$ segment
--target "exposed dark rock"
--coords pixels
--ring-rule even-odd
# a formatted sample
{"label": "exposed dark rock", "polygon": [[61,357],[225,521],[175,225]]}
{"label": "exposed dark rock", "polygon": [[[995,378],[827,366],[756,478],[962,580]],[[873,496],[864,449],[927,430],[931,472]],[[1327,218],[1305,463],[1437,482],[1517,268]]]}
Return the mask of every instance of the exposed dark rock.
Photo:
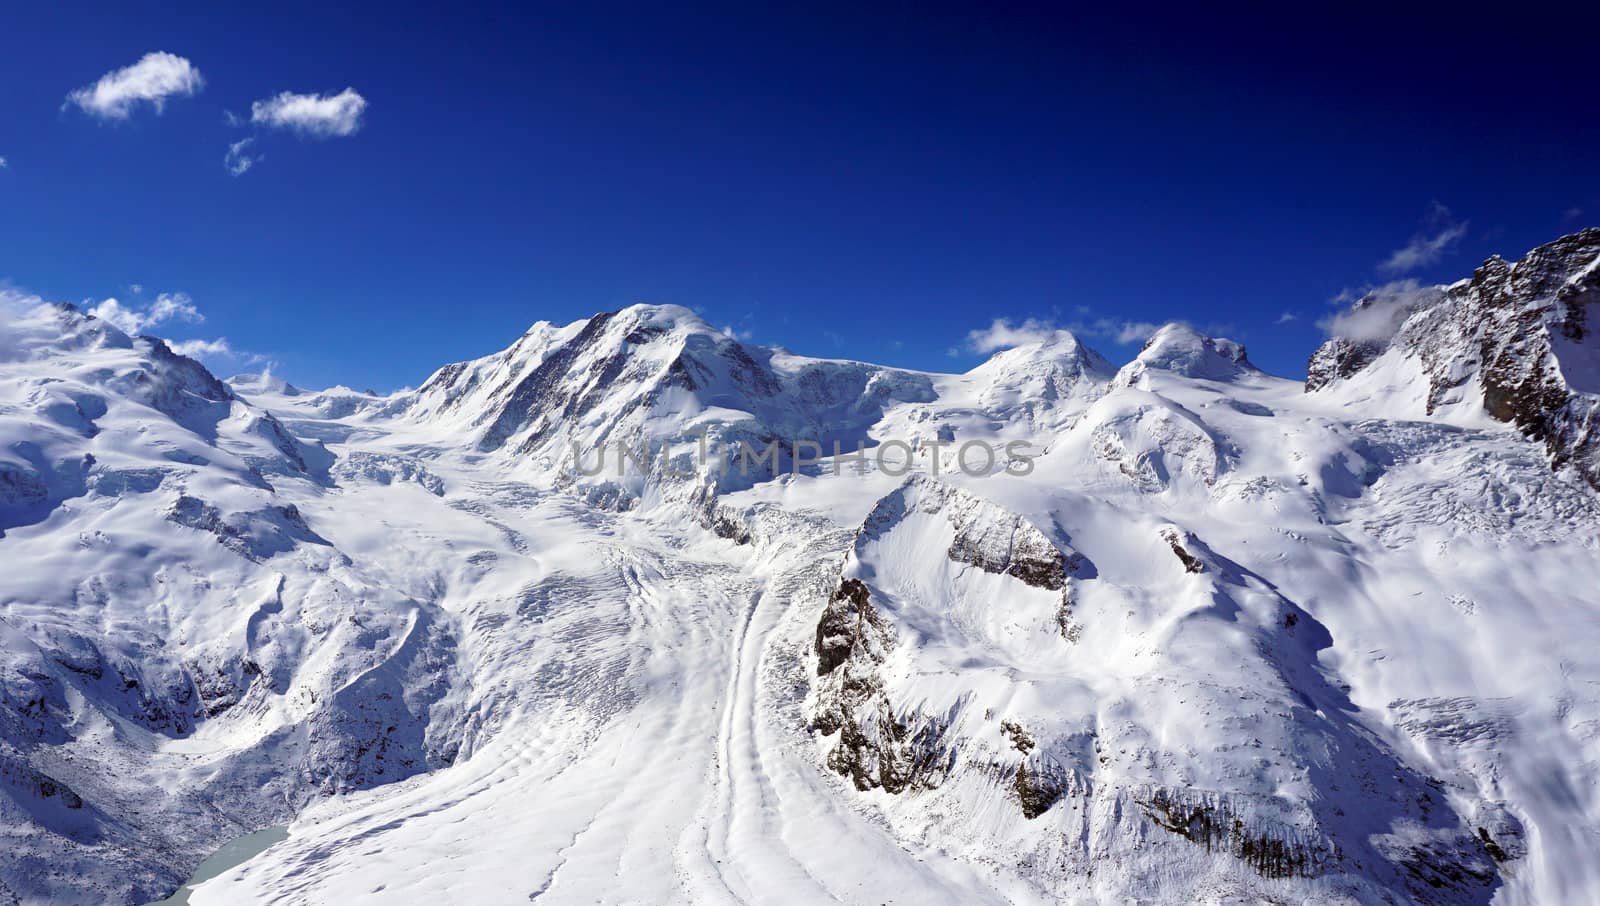
{"label": "exposed dark rock", "polygon": [[[1469,397],[1472,389],[1480,391],[1483,409],[1495,419],[1516,425],[1524,435],[1545,445],[1553,468],[1573,465],[1591,484],[1600,487],[1600,431],[1594,430],[1600,411],[1600,346],[1591,335],[1592,309],[1600,300],[1600,229],[1586,229],[1535,249],[1513,265],[1495,256],[1482,264],[1469,281],[1419,292],[1397,312],[1393,337],[1359,340],[1332,338],[1311,358],[1306,387],[1311,392],[1345,380],[1356,380],[1369,363],[1385,350],[1396,349],[1417,360],[1429,380],[1425,402],[1428,414]],[[1355,311],[1373,304],[1370,298],[1356,302]]]}
{"label": "exposed dark rock", "polygon": [[1205,570],[1205,563],[1193,555],[1184,545],[1184,540],[1178,531],[1170,528],[1162,530],[1161,535],[1166,540],[1173,552],[1183,564],[1186,571],[1190,573],[1199,573]]}
{"label": "exposed dark rock", "polygon": [[936,787],[948,769],[949,753],[944,744],[945,726],[939,721],[923,718],[898,718],[885,709],[864,723],[847,722],[840,726],[838,743],[829,752],[826,761],[828,768],[851,779],[857,789],[863,791],[880,788],[891,794]]}
{"label": "exposed dark rock", "polygon": [[1479,827],[1477,832],[1486,852],[1497,862],[1505,862],[1510,858],[1506,851],[1493,839],[1487,829]]}
{"label": "exposed dark rock", "polygon": [[868,587],[860,579],[844,579],[833,595],[817,627],[814,647],[818,657],[818,676],[825,676],[844,663],[862,639],[863,634],[870,631],[880,635],[884,633],[880,619],[872,608]]}
{"label": "exposed dark rock", "polygon": [[1084,628],[1074,619],[1074,606],[1076,602],[1076,596],[1074,588],[1069,584],[1068,588],[1063,589],[1061,601],[1056,614],[1056,622],[1060,630],[1063,639],[1069,643],[1076,643],[1081,637]]}
{"label": "exposed dark rock", "polygon": [[858,579],[846,578],[834,592],[818,626],[815,645],[818,656],[819,689],[812,727],[827,736],[838,732],[838,740],[825,758],[829,769],[848,777],[859,790],[881,788],[891,793],[935,787],[943,780],[953,756],[946,743],[947,726],[943,721],[917,712],[899,713],[889,701],[877,671],[892,640],[889,630],[872,606],[869,588]]}
{"label": "exposed dark rock", "polygon": [[1013,747],[1019,752],[1026,756],[1036,747],[1036,741],[1021,725],[1013,721],[1007,720],[1001,722],[1001,729],[1008,737]]}
{"label": "exposed dark rock", "polygon": [[1026,818],[1032,820],[1047,812],[1066,792],[1051,774],[1043,772],[1029,772],[1027,760],[1018,765],[1013,784],[1013,790],[1017,796],[1023,813]]}
{"label": "exposed dark rock", "polygon": [[1419,882],[1436,891],[1446,890],[1459,893],[1492,886],[1498,877],[1493,862],[1472,863],[1463,860],[1458,852],[1435,845],[1419,845],[1397,863],[1413,881]]}
{"label": "exposed dark rock", "polygon": [[1305,877],[1316,874],[1330,854],[1320,842],[1300,839],[1286,828],[1252,827],[1223,802],[1192,798],[1178,793],[1159,789],[1149,796],[1135,800],[1151,821],[1163,829],[1210,851],[1226,852],[1245,862],[1260,875],[1269,878]]}
{"label": "exposed dark rock", "polygon": [[1384,350],[1381,343],[1356,341],[1341,337],[1334,337],[1314,351],[1308,363],[1305,387],[1307,392],[1314,392],[1335,382],[1352,376],[1367,366]]}

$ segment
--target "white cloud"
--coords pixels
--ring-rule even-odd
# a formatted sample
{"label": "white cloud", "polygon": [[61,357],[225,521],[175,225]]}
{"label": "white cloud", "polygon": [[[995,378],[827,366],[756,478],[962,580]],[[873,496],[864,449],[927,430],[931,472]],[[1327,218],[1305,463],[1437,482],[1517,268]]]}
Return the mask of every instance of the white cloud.
{"label": "white cloud", "polygon": [[726,337],[741,341],[745,341],[751,339],[753,335],[753,330],[739,330],[732,326],[725,326],[722,330],[722,334]]}
{"label": "white cloud", "polygon": [[1111,336],[1117,343],[1122,344],[1143,343],[1162,326],[1151,322],[1123,322],[1114,325],[1105,318],[1096,324],[1103,325],[1099,328],[1104,335]]}
{"label": "white cloud", "polygon": [[[1568,222],[1577,220],[1583,216],[1583,209],[1576,207],[1572,207],[1565,211],[1562,218],[1563,222]],[[0,166],[4,166],[4,159],[0,157]]]}
{"label": "white cloud", "polygon": [[1298,316],[1292,312],[1288,311],[1285,311],[1280,314],[1275,323],[1280,324],[1289,323],[1298,320]]}
{"label": "white cloud", "polygon": [[204,317],[197,309],[188,295],[183,293],[161,293],[150,305],[140,308],[125,305],[115,298],[108,298],[87,310],[88,315],[107,321],[129,335],[140,334],[159,324],[173,320],[191,323],[204,322]]}
{"label": "white cloud", "polygon": [[970,351],[982,354],[1020,345],[1045,341],[1055,334],[1057,328],[1049,322],[1033,318],[1029,318],[1015,325],[1007,318],[997,318],[986,328],[970,331],[967,338],[967,346]]}
{"label": "white cloud", "polygon": [[8,161],[4,156],[0,156],[0,169],[6,168],[8,165]]}
{"label": "white cloud", "polygon": [[348,136],[359,130],[361,116],[367,105],[366,100],[351,87],[339,93],[330,95],[301,94],[285,91],[272,98],[253,102],[249,122],[273,128],[282,128],[317,137]]}
{"label": "white cloud", "polygon": [[[1438,286],[1421,286],[1415,279],[1405,279],[1366,289],[1347,310],[1319,320],[1316,324],[1331,336],[1343,337],[1358,342],[1380,341],[1391,337],[1408,316],[1420,308],[1438,300],[1442,291]],[[1357,293],[1346,289],[1333,300],[1336,304],[1344,302]]]}
{"label": "white cloud", "polygon": [[180,341],[168,341],[169,348],[179,355],[205,360],[214,367],[219,364],[254,366],[259,365],[266,365],[269,371],[275,365],[267,355],[233,348],[225,336],[214,339],[195,339]]}
{"label": "white cloud", "polygon": [[1456,222],[1447,208],[1435,202],[1430,209],[1427,219],[1429,230],[1414,236],[1407,244],[1396,250],[1377,267],[1382,272],[1395,275],[1404,274],[1435,263],[1467,234],[1468,222]]}
{"label": "white cloud", "polygon": [[252,155],[246,152],[255,139],[251,137],[230,144],[224,160],[225,166],[231,175],[237,177],[242,175],[258,162],[264,158],[263,154]]}
{"label": "white cloud", "polygon": [[200,73],[188,59],[166,52],[147,53],[135,64],[105,74],[95,83],[71,92],[63,106],[73,103],[87,113],[104,119],[125,120],[140,102],[149,103],[159,114],[163,109],[166,99],[173,96],[192,96],[203,87],[204,81]]}
{"label": "white cloud", "polygon": [[[1063,329],[1082,337],[1102,339],[1122,345],[1141,343],[1158,330],[1161,325],[1150,322],[1100,318],[1093,321],[1069,324],[1064,328],[1049,320],[1028,318],[1017,324],[1007,318],[998,318],[986,328],[970,331],[964,348],[951,348],[949,355],[958,356],[964,352],[984,354],[1029,343],[1042,343],[1052,339]],[[1080,306],[1079,311],[1088,311]]]}
{"label": "white cloud", "polygon": [[177,354],[189,357],[233,357],[234,351],[224,336],[213,340],[197,339],[169,343],[169,347]]}

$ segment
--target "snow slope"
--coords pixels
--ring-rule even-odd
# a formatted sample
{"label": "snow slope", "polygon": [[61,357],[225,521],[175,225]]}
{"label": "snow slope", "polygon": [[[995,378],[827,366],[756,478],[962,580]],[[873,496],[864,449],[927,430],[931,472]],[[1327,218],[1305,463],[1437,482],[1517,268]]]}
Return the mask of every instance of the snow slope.
{"label": "snow slope", "polygon": [[[1257,371],[1240,345],[1169,324],[1120,370],[1067,334],[1005,351],[965,375],[930,375],[740,344],[675,306],[637,306],[562,327],[540,323],[504,352],[444,368],[415,392],[305,391],[262,376],[219,383],[195,363],[66,308],[23,304],[0,343],[0,812],[0,902],[142,902],[165,896],[210,849],[249,830],[288,822],[289,838],[194,891],[193,903],[512,902],[856,903],[1111,902],[1579,903],[1600,901],[1600,602],[1600,500],[1588,481],[1581,410],[1588,337],[1542,326],[1589,308],[1593,230],[1542,248],[1471,297],[1525,312],[1525,343],[1501,343],[1487,378],[1483,347],[1412,311],[1393,343],[1353,358],[1338,338],[1314,358],[1312,388]],[[712,453],[812,439],[869,455],[776,476],[712,470],[694,458],[702,431]],[[1502,418],[1491,397],[1503,374],[1556,372],[1567,384],[1536,419]],[[593,476],[572,467],[618,440],[667,454]],[[963,443],[1027,441],[1032,459],[963,470]],[[1429,411],[1438,374],[1464,378]],[[1470,280],[1411,303],[1463,298]],[[1546,364],[1517,371],[1519,349]]]}

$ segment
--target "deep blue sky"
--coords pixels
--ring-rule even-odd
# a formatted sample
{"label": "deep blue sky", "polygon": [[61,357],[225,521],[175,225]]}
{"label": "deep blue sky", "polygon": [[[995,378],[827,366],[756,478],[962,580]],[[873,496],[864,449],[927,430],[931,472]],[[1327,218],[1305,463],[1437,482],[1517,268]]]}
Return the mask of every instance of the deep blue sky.
{"label": "deep blue sky", "polygon": [[[1116,341],[1122,323],[1177,319],[1226,328],[1268,370],[1299,377],[1333,295],[1400,276],[1453,280],[1494,252],[1509,256],[1600,219],[1595,23],[1527,8],[1494,20],[1460,12],[1413,19],[1361,11],[1101,14],[900,5],[795,5],[788,11],[739,6],[571,4],[463,12],[195,6],[167,13],[119,5],[7,9],[0,65],[0,279],[54,300],[147,299],[159,292],[187,292],[207,321],[157,328],[178,338],[227,337],[235,347],[268,355],[290,381],[389,388],[421,381],[436,365],[501,349],[538,318],[562,322],[637,301],[682,303],[765,344],[942,371],[969,368],[983,356],[949,351],[998,317],[1095,326],[1087,340],[1120,362],[1136,348]],[[205,77],[204,90],[108,123],[62,104],[68,93],[157,49],[186,57]],[[280,91],[336,92],[352,86],[369,102],[356,135],[317,139],[223,122]],[[1377,269],[1399,247],[1456,228],[1460,238],[1408,275]],[[228,144],[255,133],[261,162],[236,178],[222,164]]]}

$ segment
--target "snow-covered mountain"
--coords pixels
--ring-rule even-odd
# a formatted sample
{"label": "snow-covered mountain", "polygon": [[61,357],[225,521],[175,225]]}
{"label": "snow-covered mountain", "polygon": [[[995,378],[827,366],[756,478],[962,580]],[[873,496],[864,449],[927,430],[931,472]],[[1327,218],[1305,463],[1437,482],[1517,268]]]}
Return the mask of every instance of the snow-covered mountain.
{"label": "snow-covered mountain", "polygon": [[[1467,279],[1446,287],[1429,287],[1402,294],[1369,295],[1358,301],[1352,314],[1353,336],[1336,336],[1311,356],[1307,384],[1308,392],[1334,388],[1347,398],[1383,384],[1386,394],[1400,396],[1404,407],[1420,415],[1469,418],[1479,413],[1516,425],[1527,436],[1545,444],[1554,466],[1571,465],[1591,483],[1600,487],[1600,434],[1595,423],[1600,407],[1600,348],[1591,319],[1600,296],[1600,229],[1589,229],[1542,246],[1514,264],[1494,256]],[[1355,384],[1354,391],[1337,385]]]}
{"label": "snow-covered mountain", "polygon": [[[261,375],[221,382],[155,338],[134,338],[68,307],[10,301],[0,351],[0,902],[141,903],[167,895],[220,843],[268,825],[288,825],[288,838],[192,892],[192,903],[506,902],[1058,902],[1579,903],[1600,899],[1600,602],[1600,503],[1590,422],[1597,397],[1588,324],[1600,234],[1591,229],[1449,286],[1370,296],[1338,319],[1305,384],[1258,371],[1239,344],[1169,324],[1120,370],[1065,331],[1000,353],[969,373],[934,375],[742,344],[679,307],[635,306],[561,327],[540,322],[504,352],[442,368],[416,392],[307,391]],[[774,473],[715,466],[772,444],[782,451]],[[647,453],[618,470],[617,444]]]}

